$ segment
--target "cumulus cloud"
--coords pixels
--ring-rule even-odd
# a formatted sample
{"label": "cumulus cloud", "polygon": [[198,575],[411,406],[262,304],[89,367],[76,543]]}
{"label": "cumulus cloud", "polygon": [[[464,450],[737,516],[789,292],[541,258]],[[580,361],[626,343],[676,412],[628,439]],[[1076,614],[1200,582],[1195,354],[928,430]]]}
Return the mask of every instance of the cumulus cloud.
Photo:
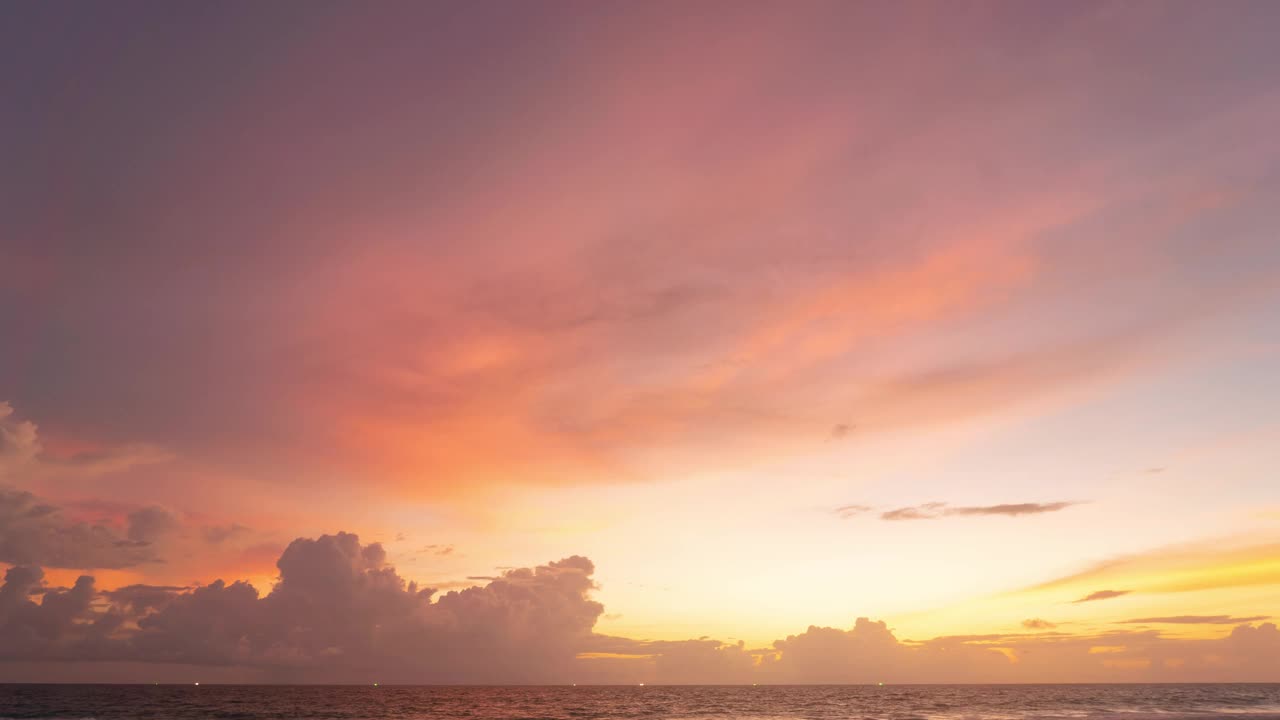
{"label": "cumulus cloud", "polygon": [[737,684],[750,682],[756,670],[759,650],[748,649],[743,641],[727,643],[707,637],[684,640],[635,640],[627,638],[595,635],[579,658],[583,675],[594,681],[632,683],[640,681],[668,684]]}
{"label": "cumulus cloud", "polygon": [[1242,624],[1268,620],[1271,616],[1261,615],[1257,616],[1237,617],[1226,615],[1183,615],[1179,616],[1171,616],[1140,618],[1119,621],[1123,624]]}
{"label": "cumulus cloud", "polygon": [[59,568],[88,569],[92,568],[115,569],[129,567],[156,560],[154,549],[147,538],[163,524],[152,511],[141,512],[126,536],[108,526],[68,520],[57,507],[43,502],[29,492],[0,487],[0,562],[16,565],[35,565]]}
{"label": "cumulus cloud", "polygon": [[[219,581],[196,588],[134,585],[99,592],[92,577],[82,576],[69,588],[47,586],[40,568],[23,564],[10,569],[0,590],[0,661],[5,669],[44,662],[42,678],[56,677],[57,668],[92,660],[111,669],[144,662],[158,668],[193,667],[236,669],[243,680],[288,682],[519,683],[602,682],[737,683],[982,682],[1140,680],[1275,680],[1280,663],[1280,634],[1273,623],[1236,626],[1226,638],[1190,640],[1164,637],[1152,630],[1110,632],[1086,637],[1052,633],[942,637],[920,642],[899,639],[886,624],[861,617],[848,629],[814,626],[761,648],[709,638],[651,641],[598,635],[592,631],[604,608],[592,598],[594,564],[578,555],[534,568],[510,569],[478,586],[442,594],[404,579],[389,565],[381,544],[362,544],[354,534],[340,533],[291,542],[278,559],[279,580],[265,596],[249,583]],[[1053,625],[1034,618],[1023,623],[1033,630]]]}
{"label": "cumulus cloud", "polygon": [[850,630],[811,626],[803,633],[775,641],[772,654],[764,656],[761,670],[772,682],[821,683],[929,682],[965,682],[998,675],[1009,662],[998,651],[952,639],[941,639],[918,645],[902,643],[884,622],[859,617]]}
{"label": "cumulus cloud", "polygon": [[[449,593],[433,600],[436,591],[405,582],[387,563],[380,544],[361,545],[355,535],[341,534],[294,541],[279,559],[280,581],[263,599],[247,583],[218,583],[175,597],[171,604],[138,622],[140,632],[130,641],[142,659],[189,663],[240,663],[350,674],[373,673],[385,679],[473,682],[493,678],[516,683],[542,680],[573,659],[575,640],[589,633],[603,607],[587,598],[593,566],[584,558],[574,557],[533,569],[511,570],[484,586]],[[211,623],[220,630],[210,634]]]}
{"label": "cumulus cloud", "polygon": [[903,507],[883,512],[880,517],[885,520],[914,520],[933,519],[949,516],[1006,516],[1010,517],[1057,512],[1080,503],[1065,501],[1046,503],[1017,503],[982,506],[951,506],[942,502],[932,502],[914,506]]}
{"label": "cumulus cloud", "polygon": [[643,641],[598,636],[581,658],[586,666],[578,677],[628,682],[643,681],[695,683],[953,683],[976,682],[1228,681],[1232,680],[1273,681],[1280,677],[1280,633],[1273,624],[1239,626],[1227,637],[1212,639],[1174,639],[1149,631],[1074,636],[1059,633],[953,636],[918,642],[899,639],[885,623],[860,617],[850,629],[810,626],[805,632],[776,641],[770,647],[754,648],[707,639],[680,641]]}
{"label": "cumulus cloud", "polygon": [[[43,570],[29,566],[15,566],[6,571],[4,584],[0,586],[0,659],[33,659],[62,654],[89,659],[94,658],[93,646],[118,624],[116,616],[104,614],[86,623],[96,593],[93,578],[82,575],[71,589],[48,588],[43,585]],[[41,602],[35,603],[36,596],[41,597]]]}
{"label": "cumulus cloud", "polygon": [[1126,595],[1132,592],[1131,590],[1099,590],[1091,593],[1072,602],[1080,603],[1110,599]]}
{"label": "cumulus cloud", "polygon": [[1040,618],[1031,618],[1023,620],[1021,624],[1023,628],[1034,630],[1044,630],[1056,628],[1057,624]]}
{"label": "cumulus cloud", "polygon": [[[593,564],[578,555],[538,567],[509,570],[483,586],[437,595],[435,590],[404,581],[388,563],[381,544],[361,544],[354,534],[340,533],[292,542],[278,559],[279,581],[264,597],[249,583],[219,581],[194,589],[138,585],[97,593],[92,578],[84,577],[70,590],[43,588],[40,569],[26,565],[11,570],[3,589],[5,614],[0,622],[6,640],[3,659],[40,660],[108,659],[118,661],[253,667],[280,679],[322,680],[376,677],[387,682],[547,682],[567,674],[604,607],[591,599]],[[30,598],[42,593],[41,604]]]}

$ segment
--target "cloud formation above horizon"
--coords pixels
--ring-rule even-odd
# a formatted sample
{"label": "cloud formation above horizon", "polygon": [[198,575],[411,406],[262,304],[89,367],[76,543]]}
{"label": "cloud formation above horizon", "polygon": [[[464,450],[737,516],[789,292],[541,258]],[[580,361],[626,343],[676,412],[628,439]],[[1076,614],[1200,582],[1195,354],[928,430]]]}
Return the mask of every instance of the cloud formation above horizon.
{"label": "cloud formation above horizon", "polygon": [[160,533],[172,527],[173,520],[165,510],[155,507],[140,509],[131,514],[123,535],[111,527],[66,519],[59,508],[39,501],[32,493],[0,486],[0,563],[81,569],[113,569],[131,567],[158,560],[153,542]]}
{"label": "cloud formation above horizon", "polygon": [[859,679],[1053,679],[1052,663],[1077,680],[1263,677],[1280,600],[1280,489],[1273,480],[1280,437],[1280,181],[1280,3],[987,3],[589,3],[337,3],[308,13],[284,3],[0,3],[0,573],[12,572],[2,624],[13,653],[0,679],[102,664],[201,668],[247,679],[418,677],[577,681]]}
{"label": "cloud formation above horizon", "polygon": [[404,581],[387,563],[381,544],[362,545],[353,534],[342,533],[293,541],[278,560],[279,580],[265,597],[244,581],[214,583],[191,589],[137,586],[99,593],[92,577],[82,576],[71,589],[45,588],[38,566],[10,567],[0,597],[0,661],[102,661],[245,666],[313,682],[326,678],[378,677],[403,681],[483,682],[495,678],[510,682],[545,682],[562,676],[603,609],[588,597],[593,566],[586,558],[571,557],[536,568],[509,570],[485,585],[435,596],[435,590]]}
{"label": "cloud formation above horizon", "polygon": [[[593,628],[605,609],[592,598],[594,564],[577,555],[534,568],[511,569],[479,585],[442,594],[403,579],[387,562],[383,546],[341,533],[293,541],[278,559],[279,579],[266,596],[244,581],[219,581],[193,588],[136,585],[103,591],[90,576],[81,576],[71,588],[49,587],[37,566],[11,566],[0,589],[0,673],[11,674],[38,667],[46,673],[81,663],[128,663],[238,669],[246,679],[295,682],[504,683],[620,682],[711,683],[988,682],[1115,678],[1117,670],[1140,668],[1139,679],[1213,678],[1227,670],[1236,678],[1273,679],[1280,660],[1280,632],[1272,622],[1252,627],[1244,617],[1228,636],[1215,640],[1166,639],[1153,632],[1083,635],[942,637],[922,642],[901,642],[885,623],[859,618],[850,630],[814,626],[762,648],[704,638],[679,641],[644,641],[596,634]],[[1052,626],[1037,619],[1023,624],[1038,629]]]}

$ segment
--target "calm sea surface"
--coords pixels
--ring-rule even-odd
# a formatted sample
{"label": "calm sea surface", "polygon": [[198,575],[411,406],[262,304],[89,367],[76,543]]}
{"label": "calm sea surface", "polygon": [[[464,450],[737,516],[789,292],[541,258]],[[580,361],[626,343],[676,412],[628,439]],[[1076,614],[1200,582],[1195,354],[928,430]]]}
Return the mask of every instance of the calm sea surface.
{"label": "calm sea surface", "polygon": [[219,718],[226,719],[293,718],[378,719],[387,718],[550,719],[615,718],[872,718],[897,719],[966,718],[1124,718],[1128,720],[1227,717],[1255,720],[1280,717],[1280,684],[1190,685],[857,686],[473,687],[234,686],[8,685],[0,685],[0,718]]}

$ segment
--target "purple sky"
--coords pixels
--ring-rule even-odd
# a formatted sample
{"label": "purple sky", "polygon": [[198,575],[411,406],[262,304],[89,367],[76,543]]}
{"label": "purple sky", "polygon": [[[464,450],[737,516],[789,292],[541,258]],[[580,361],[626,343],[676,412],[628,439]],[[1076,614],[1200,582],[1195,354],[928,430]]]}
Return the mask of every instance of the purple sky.
{"label": "purple sky", "polygon": [[[1280,355],[1280,4],[1232,2],[399,3],[21,3],[0,8],[0,572],[1,679],[183,679],[191,666],[220,665],[227,679],[359,680],[397,665],[409,680],[845,681],[888,663],[906,680],[1280,679],[1280,634],[1268,618],[1280,601],[1280,399],[1273,379]],[[316,614],[287,638],[274,634],[305,607]],[[200,635],[213,619],[226,636]]]}

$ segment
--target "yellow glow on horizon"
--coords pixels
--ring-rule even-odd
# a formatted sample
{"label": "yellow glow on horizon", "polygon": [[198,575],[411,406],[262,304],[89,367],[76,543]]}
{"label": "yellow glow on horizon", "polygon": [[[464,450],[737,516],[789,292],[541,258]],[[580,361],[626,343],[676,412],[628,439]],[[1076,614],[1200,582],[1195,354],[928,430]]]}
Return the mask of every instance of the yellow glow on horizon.
{"label": "yellow glow on horizon", "polygon": [[[1048,618],[1055,627],[1033,632],[1063,632],[1075,635],[1099,633],[1109,628],[1132,628],[1127,619],[1196,615],[1221,615],[1225,607],[1241,617],[1270,616],[1280,599],[1280,557],[1275,543],[1245,545],[1208,540],[1198,545],[1164,549],[1113,561],[1057,581],[996,595],[976,597],[925,613],[899,615],[890,624],[914,639],[951,634],[986,633],[1024,634],[1032,631],[1020,625],[1025,618]],[[1171,623],[1161,626],[1162,635],[1189,638],[1215,638],[1230,633],[1231,623]],[[1076,602],[1098,590],[1129,591],[1117,597],[1086,602]]]}

